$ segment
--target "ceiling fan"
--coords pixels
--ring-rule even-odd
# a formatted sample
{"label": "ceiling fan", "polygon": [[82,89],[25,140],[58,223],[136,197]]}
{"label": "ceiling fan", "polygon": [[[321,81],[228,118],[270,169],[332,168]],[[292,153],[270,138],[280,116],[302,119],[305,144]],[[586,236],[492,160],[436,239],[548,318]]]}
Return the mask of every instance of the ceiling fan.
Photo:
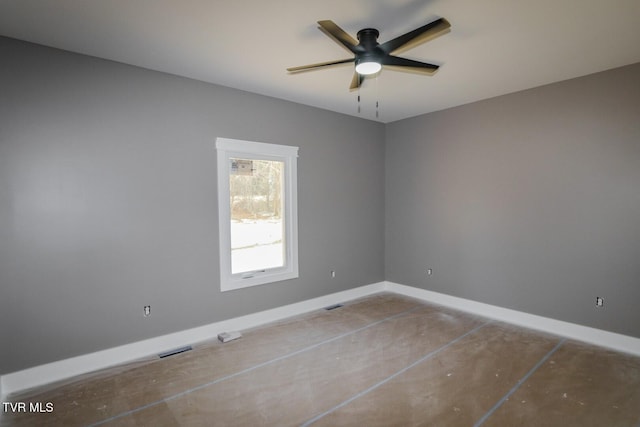
{"label": "ceiling fan", "polygon": [[366,28],[357,32],[357,41],[331,20],[318,21],[321,30],[331,37],[355,56],[352,58],[287,68],[287,72],[294,73],[306,71],[348,63],[355,62],[355,70],[350,87],[350,91],[359,88],[366,76],[378,73],[383,66],[388,66],[400,71],[408,71],[432,76],[440,66],[395,56],[391,54],[401,49],[406,50],[426,41],[449,32],[450,24],[445,18],[440,18],[427,24],[384,43],[379,44],[377,40],[379,33],[378,29]]}

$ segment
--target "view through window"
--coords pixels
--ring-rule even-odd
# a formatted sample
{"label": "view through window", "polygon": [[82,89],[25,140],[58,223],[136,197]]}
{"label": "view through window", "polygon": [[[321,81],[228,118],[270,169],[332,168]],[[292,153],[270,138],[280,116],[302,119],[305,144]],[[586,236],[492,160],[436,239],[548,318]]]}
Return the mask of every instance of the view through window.
{"label": "view through window", "polygon": [[283,199],[283,182],[284,162],[278,161],[232,158],[229,179],[230,192],[231,270],[232,274],[256,271],[285,266],[285,237]]}

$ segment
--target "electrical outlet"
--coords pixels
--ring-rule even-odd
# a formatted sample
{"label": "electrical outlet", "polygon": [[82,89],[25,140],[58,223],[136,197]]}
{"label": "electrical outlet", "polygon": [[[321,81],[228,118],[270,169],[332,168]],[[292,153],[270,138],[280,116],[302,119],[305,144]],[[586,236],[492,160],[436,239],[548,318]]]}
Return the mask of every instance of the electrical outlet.
{"label": "electrical outlet", "polygon": [[331,277],[334,278],[336,277],[336,273],[335,271],[331,271]]}
{"label": "electrical outlet", "polygon": [[596,297],[596,306],[599,307],[603,307],[604,303],[604,299],[601,297]]}
{"label": "electrical outlet", "polygon": [[433,270],[434,269],[431,268],[427,269],[427,275],[429,275],[429,276],[433,274]]}
{"label": "electrical outlet", "polygon": [[146,317],[150,316],[151,310],[151,306],[149,305],[145,306],[144,306],[143,310],[144,314],[144,317]]}

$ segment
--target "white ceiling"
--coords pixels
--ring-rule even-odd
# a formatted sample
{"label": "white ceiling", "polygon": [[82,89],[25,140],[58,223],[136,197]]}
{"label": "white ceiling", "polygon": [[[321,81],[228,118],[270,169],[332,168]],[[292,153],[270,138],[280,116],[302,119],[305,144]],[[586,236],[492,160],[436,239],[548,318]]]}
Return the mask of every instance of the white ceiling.
{"label": "white ceiling", "polygon": [[[640,61],[640,0],[270,0],[0,0],[0,34],[11,37],[271,96],[382,122],[388,122],[629,64]],[[318,29],[317,20],[331,19],[354,37],[359,28],[372,27],[380,31],[379,41],[383,42],[430,22],[444,16],[452,25],[450,33],[404,52],[400,56],[441,65],[440,70],[432,77],[383,69],[379,77],[366,80],[361,90],[361,113],[357,111],[357,92],[348,91],[354,64],[298,74],[288,74],[284,68],[350,57],[349,53]],[[379,119],[375,117],[375,100],[379,102]]]}

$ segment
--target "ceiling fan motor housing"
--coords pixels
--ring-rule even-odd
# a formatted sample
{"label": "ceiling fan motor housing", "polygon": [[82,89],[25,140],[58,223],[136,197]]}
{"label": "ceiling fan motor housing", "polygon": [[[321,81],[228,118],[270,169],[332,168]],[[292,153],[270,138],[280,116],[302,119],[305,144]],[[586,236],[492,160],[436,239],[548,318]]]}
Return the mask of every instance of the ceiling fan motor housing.
{"label": "ceiling fan motor housing", "polygon": [[356,60],[355,62],[356,66],[361,63],[374,62],[380,63],[382,56],[383,58],[384,52],[379,48],[379,44],[377,40],[379,33],[378,29],[366,28],[358,31],[357,36],[359,42],[358,47],[360,52],[356,53]]}
{"label": "ceiling fan motor housing", "polygon": [[370,28],[366,28],[358,31],[357,36],[360,45],[364,47],[367,50],[371,50],[378,46],[377,39],[379,35],[379,31],[376,29]]}

